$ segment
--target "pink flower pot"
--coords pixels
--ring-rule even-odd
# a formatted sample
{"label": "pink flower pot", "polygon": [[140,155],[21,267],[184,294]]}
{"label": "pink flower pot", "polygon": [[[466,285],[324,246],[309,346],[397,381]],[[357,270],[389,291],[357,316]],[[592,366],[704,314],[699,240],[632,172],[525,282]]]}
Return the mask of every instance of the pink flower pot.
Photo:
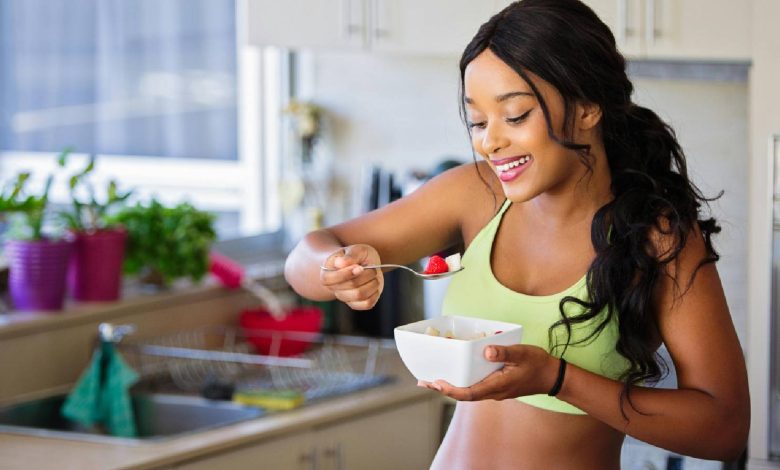
{"label": "pink flower pot", "polygon": [[72,298],[79,301],[114,301],[119,298],[121,289],[122,271],[127,233],[124,228],[118,228],[88,232],[72,232],[70,237],[74,243],[74,253],[71,259],[68,271],[68,290]]}
{"label": "pink flower pot", "polygon": [[62,310],[65,296],[67,267],[73,246],[72,242],[65,240],[10,240],[6,242],[5,253],[9,266],[8,288],[14,309],[24,311],[53,310]]}

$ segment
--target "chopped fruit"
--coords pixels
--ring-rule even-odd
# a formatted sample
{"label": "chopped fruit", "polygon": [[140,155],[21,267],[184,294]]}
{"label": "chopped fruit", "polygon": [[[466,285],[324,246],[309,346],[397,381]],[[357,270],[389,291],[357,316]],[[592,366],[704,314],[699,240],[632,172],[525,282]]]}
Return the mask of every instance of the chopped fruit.
{"label": "chopped fruit", "polygon": [[441,257],[437,255],[432,255],[429,259],[427,266],[423,274],[439,274],[448,272],[449,270],[448,266],[445,260]]}
{"label": "chopped fruit", "polygon": [[[443,335],[437,328],[428,325],[424,331],[425,335],[435,336],[450,339],[466,340],[466,341],[482,339],[487,337],[489,335],[483,331],[476,331],[470,335],[466,335],[459,337],[454,334],[452,330],[446,330]],[[499,331],[495,333],[496,335],[502,331]]]}
{"label": "chopped fruit", "polygon": [[457,271],[461,269],[461,257],[460,253],[455,253],[445,258],[445,261],[448,267],[449,271]]}

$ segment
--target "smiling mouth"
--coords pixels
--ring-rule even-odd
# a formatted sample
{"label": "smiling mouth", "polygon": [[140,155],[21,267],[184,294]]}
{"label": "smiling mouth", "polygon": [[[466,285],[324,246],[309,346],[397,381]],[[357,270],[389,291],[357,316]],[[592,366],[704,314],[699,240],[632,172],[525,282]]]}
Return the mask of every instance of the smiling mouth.
{"label": "smiling mouth", "polygon": [[507,163],[500,164],[494,163],[496,169],[501,173],[505,172],[525,164],[526,163],[531,160],[530,155],[526,155],[510,161],[506,161],[510,159],[499,160]]}

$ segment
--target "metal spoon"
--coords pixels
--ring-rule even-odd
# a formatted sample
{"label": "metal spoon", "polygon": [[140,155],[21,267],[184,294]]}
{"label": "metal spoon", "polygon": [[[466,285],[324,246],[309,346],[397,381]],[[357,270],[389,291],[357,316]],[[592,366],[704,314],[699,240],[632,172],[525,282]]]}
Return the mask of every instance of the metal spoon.
{"label": "metal spoon", "polygon": [[[404,265],[390,264],[379,264],[377,265],[367,265],[362,267],[365,269],[388,268],[398,268],[406,270],[423,279],[428,280],[433,280],[445,278],[455,274],[465,269],[462,265],[459,269],[437,274],[427,274],[418,272]],[[329,268],[325,266],[321,266],[321,269],[325,271],[336,271],[341,268]]]}

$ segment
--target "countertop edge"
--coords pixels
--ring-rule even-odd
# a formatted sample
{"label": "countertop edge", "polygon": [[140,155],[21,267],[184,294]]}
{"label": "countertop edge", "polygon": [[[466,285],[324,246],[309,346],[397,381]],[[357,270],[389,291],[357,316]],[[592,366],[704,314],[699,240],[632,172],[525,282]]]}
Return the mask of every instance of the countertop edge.
{"label": "countertop edge", "polygon": [[231,295],[231,291],[222,287],[216,283],[204,281],[202,284],[178,286],[165,291],[148,294],[135,293],[125,298],[112,302],[96,302],[70,303],[63,311],[49,312],[16,312],[0,314],[0,341],[34,334],[99,321],[107,321],[134,313],[142,309],[158,309],[179,304],[211,299]]}
{"label": "countertop edge", "polygon": [[[157,442],[134,444],[88,442],[5,433],[0,433],[0,453],[8,458],[9,469],[34,468],[58,468],[148,470],[164,468],[262,443],[303,431],[313,431],[352,418],[376,413],[412,402],[437,399],[437,395],[429,390],[415,386],[416,380],[403,368],[399,357],[397,373],[393,373],[395,380],[385,385],[312,404],[295,410],[282,412],[194,434]],[[45,457],[46,456],[58,456],[55,467]],[[14,459],[13,452],[18,452]]]}

